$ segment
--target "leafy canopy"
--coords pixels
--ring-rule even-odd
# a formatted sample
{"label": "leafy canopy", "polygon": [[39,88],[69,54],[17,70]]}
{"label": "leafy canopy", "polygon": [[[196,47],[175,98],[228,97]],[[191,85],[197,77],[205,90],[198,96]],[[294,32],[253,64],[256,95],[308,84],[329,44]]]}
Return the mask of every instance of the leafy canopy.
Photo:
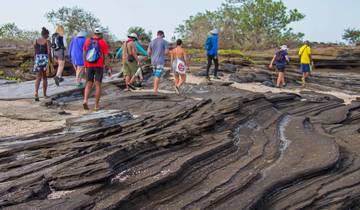
{"label": "leafy canopy", "polygon": [[90,12],[84,10],[84,9],[77,7],[62,7],[61,9],[48,11],[45,15],[48,21],[54,25],[58,25],[59,24],[63,26],[65,30],[65,33],[70,36],[74,35],[75,33],[81,30],[94,31],[95,29],[96,28],[101,26],[100,21],[95,15]]}
{"label": "leafy canopy", "polygon": [[208,11],[191,16],[180,25],[176,30],[177,34],[196,45],[202,45],[207,36],[209,31],[214,28],[218,28],[221,32],[220,37],[220,44],[224,47],[237,47],[250,48],[267,47],[275,44],[278,45],[285,42],[292,41],[298,41],[305,35],[301,33],[294,33],[292,28],[289,25],[294,22],[302,20],[305,16],[296,9],[288,10],[282,1],[266,0],[226,0],[219,9],[213,12]]}
{"label": "leafy canopy", "polygon": [[0,26],[0,39],[18,40],[23,41],[32,41],[40,37],[40,33],[36,31],[29,31],[20,29],[15,23],[7,23]]}
{"label": "leafy canopy", "polygon": [[138,37],[140,41],[148,43],[151,42],[152,36],[152,31],[145,32],[147,31],[143,28],[138,26],[133,26],[128,29],[128,34],[134,33],[137,34]]}
{"label": "leafy canopy", "polygon": [[360,43],[360,30],[352,29],[348,28],[350,29],[346,29],[343,35],[343,39],[347,41],[351,44],[356,44]]}

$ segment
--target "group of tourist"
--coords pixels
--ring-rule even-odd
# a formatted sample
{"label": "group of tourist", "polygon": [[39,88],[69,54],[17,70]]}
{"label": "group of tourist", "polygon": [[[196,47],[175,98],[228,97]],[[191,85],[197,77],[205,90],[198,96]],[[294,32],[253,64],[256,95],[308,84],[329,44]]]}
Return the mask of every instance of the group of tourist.
{"label": "group of tourist", "polygon": [[[279,50],[277,50],[270,63],[269,68],[272,69],[274,65],[275,64],[278,75],[276,82],[276,87],[279,88],[286,86],[285,77],[285,70],[288,63],[289,65],[290,59],[288,53],[288,48],[286,45],[282,45]],[[302,73],[301,82],[302,86],[304,87],[306,83],[306,80],[311,72],[314,65],[313,59],[312,58],[311,47],[309,41],[306,41],[302,47],[300,48],[298,53],[300,62],[300,69]]]}
{"label": "group of tourist", "polygon": [[[130,33],[115,57],[122,57],[123,74],[126,87],[125,91],[136,90],[134,83],[139,76],[142,81],[142,69],[139,54],[151,57],[151,63],[153,67],[153,75],[154,80],[153,89],[155,95],[158,94],[160,80],[163,74],[166,61],[166,56],[170,55],[172,73],[174,74],[174,88],[176,93],[180,96],[181,86],[186,82],[186,73],[189,69],[189,61],[181,39],[177,39],[175,48],[170,52],[169,45],[165,38],[165,33],[161,30],[157,32],[157,37],[150,43],[147,52],[142,48],[139,42],[137,33]],[[103,32],[101,28],[96,28],[92,37],[88,39],[86,30],[81,30],[77,35],[73,37],[69,45],[68,54],[72,61],[76,74],[76,79],[77,87],[81,88],[85,87],[84,95],[83,108],[89,111],[88,101],[90,93],[95,82],[95,110],[100,110],[101,84],[105,70],[110,76],[112,71],[107,58],[109,51],[108,46],[103,36]],[[34,45],[35,51],[35,57],[34,72],[36,73],[35,92],[35,100],[39,102],[39,96],[38,91],[42,79],[43,81],[43,91],[44,97],[47,97],[47,77],[46,70],[52,66],[53,60],[58,64],[57,74],[54,78],[55,83],[58,87],[64,80],[62,77],[65,63],[65,51],[67,47],[67,43],[63,27],[58,25],[49,42],[49,32],[46,28],[42,28],[41,37],[35,41]],[[210,80],[209,73],[213,62],[214,64],[214,78],[219,79],[217,74],[219,66],[218,51],[219,30],[215,29],[210,32],[205,44],[208,63],[206,71],[206,78]],[[275,54],[269,66],[272,69],[275,63],[278,74],[276,87],[282,87],[286,85],[285,78],[285,72],[286,66],[290,61],[287,45],[283,45]],[[301,48],[299,53],[301,64],[301,70],[303,74],[301,79],[303,86],[313,65],[312,61],[310,44],[307,41]],[[86,83],[84,87],[82,80],[82,76],[85,70],[86,74]]]}

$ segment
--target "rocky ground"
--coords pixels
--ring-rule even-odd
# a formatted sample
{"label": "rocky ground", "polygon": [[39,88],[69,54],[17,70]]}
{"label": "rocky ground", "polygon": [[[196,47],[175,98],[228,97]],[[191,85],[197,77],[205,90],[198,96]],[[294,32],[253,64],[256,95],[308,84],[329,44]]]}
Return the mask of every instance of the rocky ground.
{"label": "rocky ground", "polygon": [[[116,76],[106,79],[103,91],[102,110],[98,112],[85,112],[81,110],[82,91],[73,87],[71,78],[67,78],[65,89],[52,87],[51,99],[35,103],[31,98],[31,83],[0,85],[0,122],[1,126],[0,151],[0,209],[196,209],[360,209],[360,108],[358,71],[357,66],[342,72],[322,69],[314,73],[309,85],[302,89],[297,83],[298,74],[295,67],[291,68],[288,78],[289,84],[285,89],[278,89],[262,84],[265,80],[272,82],[274,72],[269,71],[260,64],[250,66],[238,65],[233,62],[222,62],[222,80],[205,81],[203,77],[203,65],[194,66],[180,97],[174,93],[171,74],[166,74],[161,85],[161,94],[155,97],[151,92],[152,80],[147,80],[144,89],[132,92],[123,92],[124,82]],[[345,88],[344,81],[350,81],[349,87]],[[327,71],[331,72],[336,76],[330,77]],[[330,84],[339,83],[339,87]]]}

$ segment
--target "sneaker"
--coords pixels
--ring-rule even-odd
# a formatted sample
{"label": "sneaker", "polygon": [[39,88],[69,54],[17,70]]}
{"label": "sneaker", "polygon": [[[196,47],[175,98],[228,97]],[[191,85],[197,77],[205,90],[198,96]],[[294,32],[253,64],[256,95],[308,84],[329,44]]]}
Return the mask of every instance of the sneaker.
{"label": "sneaker", "polygon": [[38,96],[35,96],[35,102],[39,102],[40,100]]}
{"label": "sneaker", "polygon": [[214,79],[220,80],[220,77],[216,76],[214,76]]}
{"label": "sneaker", "polygon": [[301,85],[304,86],[305,86],[305,84],[306,82],[304,77],[302,77],[301,80]]}
{"label": "sneaker", "polygon": [[60,84],[60,78],[56,76],[55,75],[54,79],[56,86],[59,86]]}
{"label": "sneaker", "polygon": [[64,80],[64,78],[60,77],[59,80],[59,82],[63,82]]}
{"label": "sneaker", "polygon": [[175,86],[175,91],[177,95],[180,95],[180,91],[179,87]]}
{"label": "sneaker", "polygon": [[209,82],[211,80],[209,76],[206,76],[206,78]]}

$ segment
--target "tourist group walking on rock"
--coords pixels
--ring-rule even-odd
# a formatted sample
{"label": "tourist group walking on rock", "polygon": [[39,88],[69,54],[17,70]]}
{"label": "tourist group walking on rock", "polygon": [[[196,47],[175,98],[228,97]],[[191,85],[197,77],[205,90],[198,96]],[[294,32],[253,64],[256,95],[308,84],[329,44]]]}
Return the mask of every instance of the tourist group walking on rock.
{"label": "tourist group walking on rock", "polygon": [[[70,58],[76,74],[76,86],[84,89],[83,109],[89,110],[88,99],[93,88],[95,85],[95,103],[94,110],[100,110],[101,86],[104,74],[107,73],[110,77],[112,73],[112,68],[110,67],[109,50],[108,44],[104,38],[104,32],[101,28],[97,28],[92,32],[93,36],[89,37],[87,30],[81,30],[72,38],[68,48],[67,40],[63,26],[59,25],[56,28],[55,33],[50,36],[50,31],[43,27],[41,33],[41,37],[35,40],[34,45],[35,55],[33,72],[36,74],[35,91],[35,101],[39,101],[39,89],[42,79],[43,96],[47,98],[47,89],[48,85],[47,76],[47,70],[53,69],[53,64],[57,63],[57,70],[54,79],[56,86],[61,86],[64,80],[63,75],[65,64],[65,51]],[[138,34],[132,33],[127,35],[127,39],[123,41],[122,47],[118,49],[114,60],[121,58],[122,66],[122,72],[126,86],[125,91],[136,90],[135,82],[143,82],[142,63],[148,56],[151,59],[153,83],[153,91],[156,96],[158,93],[161,79],[165,72],[166,58],[170,56],[170,63],[171,71],[174,76],[174,89],[176,94],[181,95],[181,88],[187,80],[186,74],[190,69],[190,62],[181,39],[176,40],[175,47],[170,51],[170,45],[165,39],[165,35],[164,31],[159,30],[155,39],[150,42],[147,51],[143,48],[141,43],[138,38]],[[209,32],[209,36],[204,41],[204,47],[206,51],[207,60],[206,73],[206,79],[210,81],[210,68],[214,64],[213,78],[218,80],[219,60],[219,30],[215,29]],[[286,86],[285,75],[287,67],[290,63],[289,50],[286,45],[282,45],[275,53],[268,68],[273,69],[274,65],[278,76],[275,83],[277,88],[281,88]],[[304,87],[313,67],[313,63],[310,43],[307,40],[299,50],[300,69],[302,74],[300,80]],[[85,85],[82,80],[84,75],[87,77]]]}

